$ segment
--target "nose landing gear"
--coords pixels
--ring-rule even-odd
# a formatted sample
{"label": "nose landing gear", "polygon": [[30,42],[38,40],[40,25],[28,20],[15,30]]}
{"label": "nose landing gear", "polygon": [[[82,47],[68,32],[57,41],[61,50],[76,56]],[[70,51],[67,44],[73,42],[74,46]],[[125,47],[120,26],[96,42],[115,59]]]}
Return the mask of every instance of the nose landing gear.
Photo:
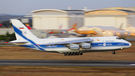
{"label": "nose landing gear", "polygon": [[112,54],[116,54],[114,50],[112,53]]}

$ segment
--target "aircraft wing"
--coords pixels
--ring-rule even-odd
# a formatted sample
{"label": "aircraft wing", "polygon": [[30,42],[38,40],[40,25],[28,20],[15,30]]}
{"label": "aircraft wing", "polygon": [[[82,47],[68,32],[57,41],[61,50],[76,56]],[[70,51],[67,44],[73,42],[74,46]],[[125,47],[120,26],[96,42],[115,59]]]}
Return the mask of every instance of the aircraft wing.
{"label": "aircraft wing", "polygon": [[63,39],[61,42],[58,42],[49,43],[45,44],[48,45],[59,44],[68,45],[66,44],[78,43],[87,42],[91,42],[93,40],[89,38],[84,38],[82,39],[76,39],[64,41]]}

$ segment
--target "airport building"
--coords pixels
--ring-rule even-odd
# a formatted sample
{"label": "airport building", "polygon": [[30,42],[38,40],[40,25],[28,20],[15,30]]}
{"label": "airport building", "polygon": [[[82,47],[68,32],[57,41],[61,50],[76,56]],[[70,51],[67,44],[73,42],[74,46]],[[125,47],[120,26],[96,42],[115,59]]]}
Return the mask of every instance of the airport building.
{"label": "airport building", "polygon": [[[62,26],[62,29],[67,29],[72,28],[72,25],[76,23],[77,23],[77,28],[79,29],[80,27],[82,31],[83,30],[86,30],[86,26],[89,29],[93,27],[95,27],[99,28],[100,26],[105,28],[106,26],[108,29],[112,28],[116,28],[114,29],[116,32],[112,34],[112,32],[109,32],[110,36],[111,35],[117,34],[118,35],[122,33],[126,34],[132,31],[127,32],[127,30],[126,29],[130,27],[128,26],[135,26],[135,9],[131,8],[114,7],[111,8],[108,8],[96,10],[70,10],[72,9],[65,10],[49,9],[44,9],[32,11],[33,15],[32,14],[33,20],[33,28],[38,29],[60,29],[60,26]],[[107,33],[109,31],[104,31],[104,33]],[[121,29],[126,30],[124,31],[123,31]],[[82,26],[84,28],[81,28]],[[121,31],[118,31],[119,30],[121,30]],[[101,30],[103,30],[102,28]]]}

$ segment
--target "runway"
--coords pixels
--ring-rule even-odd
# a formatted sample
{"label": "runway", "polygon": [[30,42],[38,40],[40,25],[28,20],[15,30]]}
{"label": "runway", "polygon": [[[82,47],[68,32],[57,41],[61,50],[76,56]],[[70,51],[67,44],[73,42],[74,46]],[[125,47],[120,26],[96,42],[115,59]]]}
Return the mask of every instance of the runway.
{"label": "runway", "polygon": [[18,65],[21,66],[19,65],[28,66],[82,66],[97,67],[135,67],[135,61],[92,61],[88,60],[90,61],[86,60],[82,61],[84,60],[0,60],[0,66],[14,65]]}

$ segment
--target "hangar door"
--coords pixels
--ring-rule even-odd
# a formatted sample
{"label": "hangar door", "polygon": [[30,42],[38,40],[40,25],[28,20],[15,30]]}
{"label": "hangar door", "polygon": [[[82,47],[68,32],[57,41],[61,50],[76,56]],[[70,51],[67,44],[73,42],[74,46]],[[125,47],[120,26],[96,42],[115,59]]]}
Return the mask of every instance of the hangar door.
{"label": "hangar door", "polygon": [[85,26],[114,26],[115,24],[115,18],[113,17],[86,17],[85,20]]}
{"label": "hangar door", "polygon": [[34,28],[39,29],[59,29],[59,28],[62,24],[62,29],[67,29],[68,27],[68,18],[64,17],[59,17],[61,18],[57,17],[43,17],[39,18],[33,18],[33,22],[35,26],[33,26]]}
{"label": "hangar door", "polygon": [[85,20],[84,24],[85,22],[85,26],[112,26],[118,28],[125,29],[127,26],[127,21],[126,17],[86,17]]}

